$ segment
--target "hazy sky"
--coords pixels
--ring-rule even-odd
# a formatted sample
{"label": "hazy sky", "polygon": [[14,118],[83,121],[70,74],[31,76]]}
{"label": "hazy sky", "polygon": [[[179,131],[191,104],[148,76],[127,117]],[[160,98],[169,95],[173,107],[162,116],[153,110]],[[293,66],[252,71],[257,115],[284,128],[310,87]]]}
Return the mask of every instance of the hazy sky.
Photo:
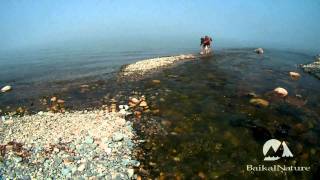
{"label": "hazy sky", "polygon": [[146,42],[151,41],[164,43],[182,39],[198,43],[200,35],[211,34],[215,40],[216,46],[252,46],[292,48],[307,50],[320,51],[320,0],[314,0],[198,0],[163,0],[159,1],[143,0],[43,0],[5,0],[0,2],[0,50],[30,47],[39,47],[77,42],[87,44],[96,42],[121,43],[126,39],[131,42]]}

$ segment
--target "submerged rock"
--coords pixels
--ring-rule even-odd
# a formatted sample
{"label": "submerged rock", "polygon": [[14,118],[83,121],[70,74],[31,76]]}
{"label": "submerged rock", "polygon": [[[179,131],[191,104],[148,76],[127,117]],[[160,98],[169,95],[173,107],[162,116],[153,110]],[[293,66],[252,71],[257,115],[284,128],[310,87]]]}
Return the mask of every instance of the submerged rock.
{"label": "submerged rock", "polygon": [[258,96],[255,92],[251,92],[247,94],[248,97],[253,98],[257,98]]}
{"label": "submerged rock", "polygon": [[167,120],[161,120],[161,124],[164,126],[168,126],[166,127],[171,126],[172,122],[171,124],[171,121]]}
{"label": "submerged rock", "polygon": [[152,83],[155,84],[160,84],[162,82],[159,80],[152,80]]}
{"label": "submerged rock", "polygon": [[137,117],[141,116],[142,113],[139,111],[134,111],[134,115]]}
{"label": "submerged rock", "polygon": [[139,103],[140,101],[136,98],[131,98],[130,101],[134,103]]}
{"label": "submerged rock", "polygon": [[262,107],[266,107],[269,106],[269,102],[265,100],[258,98],[254,98],[250,100],[250,103],[256,106]]}
{"label": "submerged rock", "polygon": [[53,97],[49,100],[52,102],[56,102],[57,101],[57,97]]}
{"label": "submerged rock", "polygon": [[299,73],[295,72],[289,72],[290,77],[294,80],[298,80],[299,79],[301,75]]}
{"label": "submerged rock", "polygon": [[305,105],[308,101],[298,97],[290,97],[290,96],[286,98],[286,102],[291,105],[298,106],[296,107],[301,107]]}
{"label": "submerged rock", "polygon": [[60,99],[58,99],[57,102],[59,104],[64,104],[66,102],[64,100]]}
{"label": "submerged rock", "polygon": [[17,107],[16,113],[19,114],[24,114],[26,110],[24,108],[20,107],[18,109]]}
{"label": "submerged rock", "polygon": [[139,105],[140,107],[144,107],[148,106],[146,101],[142,101]]}
{"label": "submerged rock", "polygon": [[282,97],[286,97],[288,95],[288,91],[285,89],[281,87],[277,87],[279,88],[274,89],[274,93],[279,96]]}
{"label": "submerged rock", "polygon": [[1,92],[3,92],[4,93],[9,91],[12,90],[12,87],[8,85],[6,87],[5,85],[2,89],[1,87]]}

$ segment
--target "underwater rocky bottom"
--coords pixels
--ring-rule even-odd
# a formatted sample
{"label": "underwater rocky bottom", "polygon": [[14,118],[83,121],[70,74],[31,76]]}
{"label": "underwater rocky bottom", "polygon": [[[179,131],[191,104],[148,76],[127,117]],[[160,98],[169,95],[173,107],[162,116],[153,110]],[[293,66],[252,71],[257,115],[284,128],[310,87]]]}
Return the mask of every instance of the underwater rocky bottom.
{"label": "underwater rocky bottom", "polygon": [[[162,179],[269,179],[310,179],[319,177],[320,170],[319,125],[320,115],[319,95],[320,81],[299,69],[299,64],[312,61],[312,57],[296,53],[276,51],[268,51],[263,55],[257,55],[248,50],[229,50],[216,53],[213,57],[184,63],[183,65],[168,69],[161,73],[137,83],[137,91],[143,92],[148,98],[152,110],[149,115],[135,120],[141,136],[145,136],[147,140],[142,146],[144,153],[139,157],[142,162],[139,172],[141,176]],[[294,157],[282,158],[276,161],[264,161],[263,146],[268,139],[276,139],[285,143],[292,153]],[[289,172],[273,171],[255,172],[246,170],[249,165],[256,167],[279,165],[289,167],[310,167],[310,171],[299,171]],[[277,97],[271,92],[278,87],[284,87],[289,93],[286,98]],[[300,79],[292,79],[289,74],[292,70],[301,74]],[[268,152],[270,156],[281,155],[284,150],[282,146],[277,152]],[[264,100],[265,104],[256,104],[252,99]]]}
{"label": "underwater rocky bottom", "polygon": [[[150,111],[138,116],[129,116],[128,119],[132,121],[139,136],[146,141],[140,145],[138,158],[141,164],[135,171],[143,178],[176,179],[250,179],[256,178],[267,179],[307,179],[318,178],[320,173],[320,141],[319,136],[320,102],[320,81],[301,70],[298,65],[314,61],[313,57],[303,54],[271,50],[267,50],[263,55],[256,54],[250,49],[235,49],[216,52],[213,57],[186,62],[142,80],[134,82],[117,82],[115,78],[99,80],[80,80],[75,83],[65,82],[60,82],[52,86],[42,86],[34,85],[34,91],[28,91],[15,89],[7,94],[2,95],[0,107],[3,111],[0,114],[5,115],[9,111],[18,109],[26,113],[32,113],[42,110],[53,110],[49,99],[54,96],[65,101],[63,108],[67,110],[90,109],[98,108],[105,104],[109,104],[110,98],[116,98],[118,104],[124,104],[128,103],[129,96],[138,96],[145,95]],[[273,138],[286,143],[294,156],[269,162],[264,161],[263,146],[266,141]],[[277,165],[296,166],[310,166],[311,170],[303,172],[247,172],[247,165],[258,167],[262,165],[269,166]],[[285,88],[288,92],[288,96],[284,98],[275,97],[272,92],[277,87]],[[301,77],[293,80],[288,73],[292,71],[300,73]],[[272,157],[284,151],[280,148],[275,154],[271,152]]]}

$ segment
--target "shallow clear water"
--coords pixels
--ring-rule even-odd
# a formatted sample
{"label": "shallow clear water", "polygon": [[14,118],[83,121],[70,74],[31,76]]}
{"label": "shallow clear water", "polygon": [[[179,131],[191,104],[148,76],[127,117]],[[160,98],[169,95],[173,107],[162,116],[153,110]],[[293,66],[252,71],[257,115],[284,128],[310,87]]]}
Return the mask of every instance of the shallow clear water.
{"label": "shallow clear water", "polygon": [[[318,175],[320,154],[319,127],[320,114],[319,95],[320,81],[308,74],[303,73],[297,65],[312,60],[311,56],[296,53],[266,50],[265,55],[256,55],[251,50],[235,49],[218,52],[212,57],[188,62],[175,68],[167,70],[152,78],[161,80],[160,85],[151,84],[151,79],[146,80],[140,84],[141,91],[145,92],[148,98],[160,94],[150,99],[152,109],[159,109],[161,114],[140,120],[145,124],[152,119],[159,123],[163,129],[160,133],[156,131],[150,133],[147,129],[152,127],[147,125],[141,134],[146,135],[149,141],[143,145],[146,154],[140,158],[145,162],[143,168],[150,171],[148,175],[141,172],[142,175],[170,179],[212,179],[219,178],[226,179],[258,177],[268,179],[272,178],[309,179]],[[294,156],[293,158],[281,159],[275,162],[264,162],[262,150],[264,142],[272,137],[282,141],[286,141]],[[280,164],[302,166],[311,166],[312,172],[298,173],[285,173],[269,172],[251,173],[246,170],[246,165],[269,165]],[[263,108],[254,106],[249,103],[250,99],[247,94],[252,92],[256,93],[260,98],[270,101],[270,106]],[[272,95],[272,90],[279,86],[286,88],[290,95],[285,99],[278,98]],[[291,79],[289,75],[290,70],[300,72],[302,77],[296,81]]]}

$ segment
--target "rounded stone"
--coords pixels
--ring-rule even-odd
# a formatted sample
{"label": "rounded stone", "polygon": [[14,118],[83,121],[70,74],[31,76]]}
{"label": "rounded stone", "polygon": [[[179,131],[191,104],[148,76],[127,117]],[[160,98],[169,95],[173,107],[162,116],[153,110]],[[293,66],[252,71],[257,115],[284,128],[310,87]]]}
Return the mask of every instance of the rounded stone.
{"label": "rounded stone", "polygon": [[152,83],[156,84],[160,84],[162,82],[159,80],[152,80]]}
{"label": "rounded stone", "polygon": [[289,72],[289,74],[293,80],[295,80],[299,79],[301,75],[299,73],[295,72]]}
{"label": "rounded stone", "polygon": [[281,87],[276,88],[274,90],[275,94],[281,97],[286,97],[288,95],[288,91],[285,89]]}
{"label": "rounded stone", "polygon": [[269,102],[265,100],[258,98],[254,98],[250,100],[250,103],[256,106],[262,107],[266,107],[269,106]]}
{"label": "rounded stone", "polygon": [[3,92],[7,92],[13,89],[12,88],[10,85],[6,85],[8,86],[3,86],[5,87],[1,88],[1,92],[5,93]]}

